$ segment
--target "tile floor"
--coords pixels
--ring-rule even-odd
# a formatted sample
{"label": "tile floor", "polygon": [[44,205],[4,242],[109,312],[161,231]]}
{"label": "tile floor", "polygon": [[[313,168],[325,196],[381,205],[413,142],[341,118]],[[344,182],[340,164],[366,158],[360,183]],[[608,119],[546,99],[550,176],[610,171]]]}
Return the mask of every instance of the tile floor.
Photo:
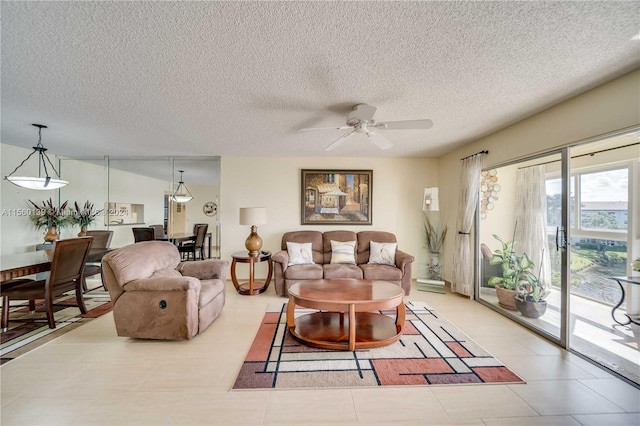
{"label": "tile floor", "polygon": [[528,384],[318,390],[230,391],[269,302],[286,300],[276,296],[273,287],[260,296],[239,296],[229,281],[226,305],[222,315],[205,332],[188,342],[143,341],[117,337],[111,314],[99,318],[5,365],[0,367],[1,409],[0,425],[11,425],[256,425],[349,424],[378,425],[416,424],[427,425],[640,425],[640,391],[576,356],[561,349],[486,307],[458,295],[421,292],[414,289],[408,299],[425,301],[526,380]]}

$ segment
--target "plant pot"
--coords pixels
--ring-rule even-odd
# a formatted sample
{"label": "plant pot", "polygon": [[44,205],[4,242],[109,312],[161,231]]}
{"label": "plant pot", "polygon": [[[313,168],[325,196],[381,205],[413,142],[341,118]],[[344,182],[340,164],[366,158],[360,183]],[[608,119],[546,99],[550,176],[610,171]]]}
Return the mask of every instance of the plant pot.
{"label": "plant pot", "polygon": [[515,290],[506,289],[501,285],[496,285],[495,287],[496,293],[498,300],[499,305],[505,309],[517,311],[516,303],[516,299],[517,291]]}
{"label": "plant pot", "polygon": [[59,233],[57,232],[57,228],[54,226],[48,228],[47,232],[44,237],[44,241],[47,242],[53,242],[59,239],[60,237]]}
{"label": "plant pot", "polygon": [[76,235],[79,237],[85,237],[87,234],[87,225],[83,225],[82,227],[81,225],[81,229],[80,232]]}
{"label": "plant pot", "polygon": [[516,298],[515,300],[517,308],[523,316],[530,318],[538,318],[545,314],[547,307],[547,303],[544,299],[537,302],[533,301],[523,300],[520,298]]}

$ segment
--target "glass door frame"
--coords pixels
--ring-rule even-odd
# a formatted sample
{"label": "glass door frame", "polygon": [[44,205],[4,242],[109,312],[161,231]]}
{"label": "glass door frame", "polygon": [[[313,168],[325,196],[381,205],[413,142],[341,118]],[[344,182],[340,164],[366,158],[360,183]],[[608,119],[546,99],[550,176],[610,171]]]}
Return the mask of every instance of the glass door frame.
{"label": "glass door frame", "polygon": [[[481,280],[480,231],[480,201],[477,202],[474,234],[475,248],[474,252],[475,272],[475,283],[474,300],[494,310],[545,338],[559,345],[564,349],[579,356],[587,361],[599,365],[581,353],[571,349],[570,343],[571,324],[570,299],[571,285],[570,257],[571,231],[571,150],[580,146],[633,132],[640,132],[640,127],[636,126],[626,128],[572,143],[566,146],[545,152],[519,158],[506,162],[485,167],[482,171],[498,168],[553,155],[560,155],[561,165],[561,224],[562,228],[558,236],[558,244],[561,250],[561,267],[560,334],[559,338],[541,329],[536,327],[514,314],[499,308],[480,297]],[[640,224],[631,217],[635,212],[640,210],[637,203],[631,203],[629,207],[630,215],[629,221],[630,227],[627,238],[628,246],[638,245],[633,236],[636,231],[640,236]],[[630,168],[630,179],[640,175],[640,167],[636,166]],[[629,201],[633,198],[630,185]]]}
{"label": "glass door frame", "polygon": [[[474,251],[475,281],[474,300],[484,305],[557,344],[567,348],[567,328],[569,324],[568,306],[569,300],[569,279],[570,267],[568,259],[568,245],[562,249],[561,258],[561,286],[560,293],[561,297],[560,306],[560,337],[556,336],[543,329],[537,327],[526,321],[520,316],[507,310],[501,309],[480,297],[481,269],[480,246],[480,202],[478,201],[476,207],[476,211],[474,227],[474,239],[476,247]],[[562,200],[561,219],[562,227],[567,230],[566,237],[568,242],[570,237],[568,233],[569,225],[570,180],[569,147],[565,147],[538,154],[527,156],[503,163],[493,165],[483,168],[483,170],[495,169],[520,163],[556,155],[560,156],[562,181]]]}

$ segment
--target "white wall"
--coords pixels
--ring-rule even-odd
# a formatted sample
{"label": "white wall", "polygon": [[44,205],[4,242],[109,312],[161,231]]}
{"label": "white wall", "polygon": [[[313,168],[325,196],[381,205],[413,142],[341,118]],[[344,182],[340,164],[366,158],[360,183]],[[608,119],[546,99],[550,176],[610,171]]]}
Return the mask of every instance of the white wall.
{"label": "white wall", "polygon": [[[232,252],[245,250],[244,242],[250,231],[248,226],[239,225],[239,207],[267,207],[268,223],[258,227],[258,233],[264,241],[263,249],[275,252],[279,251],[283,233],[298,230],[313,230],[326,231],[338,229],[348,229],[357,232],[363,230],[381,230],[396,234],[399,249],[416,256],[413,272],[415,277],[419,253],[422,249],[422,203],[424,188],[438,185],[436,161],[432,159],[382,158],[286,158],[229,157],[223,157],[221,163],[221,193],[220,212],[222,245],[222,258],[230,260]],[[301,225],[301,169],[354,169],[373,170],[372,226],[354,225]],[[237,271],[239,277],[248,276],[248,269],[239,265]],[[264,270],[257,270],[256,277],[264,276],[267,265],[258,265]]]}
{"label": "white wall", "polygon": [[[461,158],[485,149],[489,150],[489,154],[483,156],[483,167],[487,168],[515,159],[569,145],[579,141],[618,130],[640,125],[640,69],[630,73],[569,100],[495,133],[468,144],[438,159],[438,178],[440,182],[441,209],[449,229],[456,233],[456,223],[460,182]],[[453,244],[446,244],[444,249],[445,269],[445,277],[450,281],[452,274]]]}

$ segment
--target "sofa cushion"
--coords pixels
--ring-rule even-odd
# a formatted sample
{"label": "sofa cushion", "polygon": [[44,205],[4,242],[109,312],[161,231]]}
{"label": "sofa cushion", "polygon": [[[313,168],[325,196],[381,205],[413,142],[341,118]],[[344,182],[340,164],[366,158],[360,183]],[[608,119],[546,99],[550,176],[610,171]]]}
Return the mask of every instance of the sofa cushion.
{"label": "sofa cushion", "polygon": [[398,268],[393,266],[373,264],[363,264],[358,266],[362,269],[364,279],[378,280],[387,281],[401,281],[403,274],[402,270]]}
{"label": "sofa cushion", "polygon": [[290,267],[288,267],[284,273],[284,278],[290,280],[298,280],[319,279],[323,279],[323,269],[322,265],[316,264],[310,265],[297,265]]}
{"label": "sofa cushion", "polygon": [[355,232],[346,230],[337,230],[335,231],[327,231],[322,234],[322,250],[324,254],[322,262],[317,262],[315,263],[327,264],[331,264],[332,250],[331,241],[345,242],[350,241],[357,241],[357,236]]}
{"label": "sofa cushion", "polygon": [[363,279],[363,270],[356,265],[344,264],[327,264],[323,265],[324,275],[323,274],[324,279],[345,279],[349,278],[356,279]]}
{"label": "sofa cushion", "polygon": [[361,231],[357,233],[357,251],[356,258],[358,264],[367,264],[370,258],[370,242],[373,241],[381,243],[397,243],[396,236],[392,233],[381,231]]}
{"label": "sofa cushion", "polygon": [[289,257],[288,266],[311,264],[313,264],[312,243],[304,243],[286,242],[287,250]]}
{"label": "sofa cushion", "polygon": [[395,254],[397,247],[397,243],[380,243],[372,241],[370,243],[370,253],[369,264],[382,264],[386,265],[395,266]]}
{"label": "sofa cushion", "polygon": [[315,264],[323,264],[323,234],[318,231],[293,231],[291,232],[284,233],[281,242],[281,250],[287,250],[287,242],[304,243],[311,242],[312,246],[313,260]]}
{"label": "sofa cushion", "polygon": [[356,241],[348,241],[344,242],[336,241],[331,240],[331,264],[349,264],[356,265],[355,256],[355,251]]}

